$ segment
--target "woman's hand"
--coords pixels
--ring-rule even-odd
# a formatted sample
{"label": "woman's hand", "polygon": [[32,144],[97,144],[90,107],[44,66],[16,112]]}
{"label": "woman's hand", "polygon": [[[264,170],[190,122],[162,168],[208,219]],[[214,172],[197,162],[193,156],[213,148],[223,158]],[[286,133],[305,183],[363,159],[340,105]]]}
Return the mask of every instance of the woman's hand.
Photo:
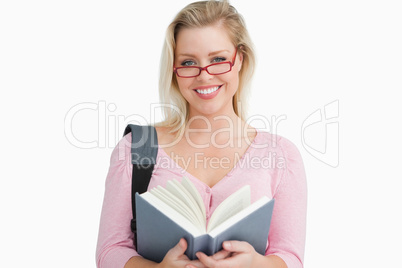
{"label": "woman's hand", "polygon": [[206,266],[212,268],[239,267],[243,268],[252,267],[255,262],[257,258],[263,257],[262,255],[258,254],[250,244],[246,242],[238,241],[227,241],[223,243],[223,250],[217,253],[210,257],[201,252],[199,252],[196,254],[200,262]]}
{"label": "woman's hand", "polygon": [[176,246],[169,250],[167,254],[165,256],[162,262],[157,265],[158,268],[170,268],[181,267],[179,268],[188,267],[205,268],[205,265],[203,264],[198,260],[191,261],[184,253],[185,252],[187,248],[187,244],[186,240],[182,238],[180,240]]}

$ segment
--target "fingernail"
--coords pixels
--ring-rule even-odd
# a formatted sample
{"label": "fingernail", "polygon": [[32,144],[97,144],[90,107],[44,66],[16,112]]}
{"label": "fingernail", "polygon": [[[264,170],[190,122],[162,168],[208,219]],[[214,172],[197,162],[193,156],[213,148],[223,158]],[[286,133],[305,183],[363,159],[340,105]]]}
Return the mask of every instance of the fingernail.
{"label": "fingernail", "polygon": [[224,242],[224,247],[227,249],[231,249],[231,243],[229,242]]}

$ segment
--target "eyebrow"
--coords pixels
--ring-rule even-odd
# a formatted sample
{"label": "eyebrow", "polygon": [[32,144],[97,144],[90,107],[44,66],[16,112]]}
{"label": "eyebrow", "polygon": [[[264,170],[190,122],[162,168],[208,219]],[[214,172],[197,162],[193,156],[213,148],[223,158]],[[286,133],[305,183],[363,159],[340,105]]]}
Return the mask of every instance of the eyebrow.
{"label": "eyebrow", "polygon": [[[222,52],[226,52],[230,53],[230,51],[228,50],[221,50],[217,51],[211,52],[207,55],[210,56],[222,53]],[[185,56],[192,57],[196,57],[195,55],[187,53],[180,53],[182,54],[178,54],[178,56]]]}

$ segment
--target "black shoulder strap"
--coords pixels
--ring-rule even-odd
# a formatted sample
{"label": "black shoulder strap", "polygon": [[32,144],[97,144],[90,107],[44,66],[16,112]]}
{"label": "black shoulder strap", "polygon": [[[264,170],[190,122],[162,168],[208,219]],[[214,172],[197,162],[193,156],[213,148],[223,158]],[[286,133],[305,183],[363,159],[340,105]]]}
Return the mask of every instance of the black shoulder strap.
{"label": "black shoulder strap", "polygon": [[131,132],[132,136],[131,151],[131,158],[133,166],[132,181],[132,189],[131,193],[132,207],[133,218],[130,224],[131,229],[134,234],[134,246],[137,247],[136,222],[136,217],[135,194],[137,192],[141,194],[147,191],[149,183],[156,160],[158,149],[157,133],[153,126],[144,126],[129,124],[124,131],[124,136]]}

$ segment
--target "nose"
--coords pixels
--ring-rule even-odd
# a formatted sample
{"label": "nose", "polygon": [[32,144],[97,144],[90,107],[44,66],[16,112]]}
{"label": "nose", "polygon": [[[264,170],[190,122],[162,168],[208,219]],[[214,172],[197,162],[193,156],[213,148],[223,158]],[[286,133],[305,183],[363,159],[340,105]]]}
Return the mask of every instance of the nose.
{"label": "nose", "polygon": [[213,77],[213,75],[211,75],[204,69],[203,69],[200,74],[201,75],[197,76],[197,80],[201,81],[208,80],[212,79]]}

